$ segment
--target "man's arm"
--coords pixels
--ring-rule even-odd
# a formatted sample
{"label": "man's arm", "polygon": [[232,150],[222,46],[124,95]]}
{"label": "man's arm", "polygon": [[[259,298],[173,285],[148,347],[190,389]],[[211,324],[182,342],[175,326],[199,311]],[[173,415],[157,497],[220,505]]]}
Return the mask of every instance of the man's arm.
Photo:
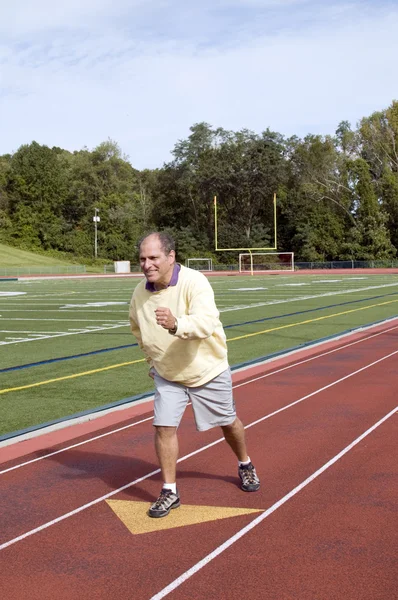
{"label": "man's arm", "polygon": [[188,314],[180,315],[174,315],[168,308],[160,307],[156,310],[156,318],[159,325],[169,330],[170,333],[182,339],[205,339],[211,336],[219,324],[219,312],[216,306],[214,298],[214,293],[209,282],[205,278],[194,283],[189,291],[189,295],[187,299],[187,306]]}

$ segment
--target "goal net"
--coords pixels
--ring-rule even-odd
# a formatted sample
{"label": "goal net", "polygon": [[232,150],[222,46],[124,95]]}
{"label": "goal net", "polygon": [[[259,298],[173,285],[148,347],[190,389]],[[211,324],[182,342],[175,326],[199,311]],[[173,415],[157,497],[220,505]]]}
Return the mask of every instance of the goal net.
{"label": "goal net", "polygon": [[243,253],[239,254],[239,272],[244,273],[260,272],[263,271],[269,272],[290,271],[294,271],[294,252],[284,252],[280,253],[272,252],[266,252],[264,253]]}
{"label": "goal net", "polygon": [[213,263],[211,258],[188,258],[186,261],[186,266],[190,268],[202,271],[212,271],[213,269]]}

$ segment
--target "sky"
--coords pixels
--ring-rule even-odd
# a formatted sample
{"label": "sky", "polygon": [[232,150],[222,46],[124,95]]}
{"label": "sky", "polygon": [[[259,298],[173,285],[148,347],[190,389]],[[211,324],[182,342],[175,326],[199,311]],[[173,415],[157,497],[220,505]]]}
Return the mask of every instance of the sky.
{"label": "sky", "polygon": [[31,141],[72,151],[94,147],[108,139],[116,141],[135,169],[160,168],[172,158],[171,152],[178,140],[188,138],[192,124],[204,121],[213,126],[235,131],[249,129],[259,134],[268,127],[284,135],[333,134],[341,120],[348,120],[354,128],[361,118],[388,107],[398,96],[397,64],[398,54],[398,0],[57,0],[14,0],[0,3],[0,154],[11,153]]}

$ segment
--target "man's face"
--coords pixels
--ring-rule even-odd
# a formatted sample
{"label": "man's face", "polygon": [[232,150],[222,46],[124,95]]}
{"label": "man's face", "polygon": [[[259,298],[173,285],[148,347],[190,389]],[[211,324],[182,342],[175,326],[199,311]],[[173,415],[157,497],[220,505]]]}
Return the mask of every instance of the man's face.
{"label": "man's face", "polygon": [[161,242],[157,236],[150,236],[141,243],[139,258],[140,256],[140,266],[147,280],[155,285],[155,287],[166,287],[169,283],[172,276],[175,260],[175,252],[171,250],[170,254],[166,255],[161,247]]}

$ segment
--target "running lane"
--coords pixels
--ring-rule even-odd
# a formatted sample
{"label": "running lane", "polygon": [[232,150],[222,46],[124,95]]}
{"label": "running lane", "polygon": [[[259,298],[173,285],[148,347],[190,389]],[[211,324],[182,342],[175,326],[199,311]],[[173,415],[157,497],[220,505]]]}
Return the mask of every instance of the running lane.
{"label": "running lane", "polygon": [[[2,586],[6,598],[84,598],[151,598],[259,517],[257,512],[216,520],[133,535],[102,497],[115,491],[112,500],[150,502],[159,491],[159,475],[147,476],[157,469],[152,447],[152,428],[150,420],[133,427],[1,475],[2,491],[1,564]],[[280,371],[275,364],[253,382],[241,381],[235,392],[239,413],[246,426],[250,452],[262,479],[262,489],[257,494],[245,494],[238,488],[233,457],[216,431],[196,435],[190,408],[181,427],[181,457],[197,452],[180,463],[179,486],[184,506],[241,508],[261,511],[268,510],[396,407],[397,376],[396,371],[397,332],[391,331],[350,346],[346,340],[339,350],[282,366]],[[172,598],[272,598],[390,598],[392,591],[389,564],[392,559],[392,530],[386,534],[393,489],[392,478],[396,462],[392,462],[393,417],[391,417],[322,474],[228,549],[167,595]],[[51,521],[71,511],[78,511],[52,525]],[[366,450],[377,441],[380,446],[368,455]],[[362,499],[372,497],[370,509]],[[117,489],[141,479],[121,492]],[[370,460],[376,451],[380,461]],[[182,508],[173,514],[184,517]],[[357,597],[349,591],[358,590]]]}

